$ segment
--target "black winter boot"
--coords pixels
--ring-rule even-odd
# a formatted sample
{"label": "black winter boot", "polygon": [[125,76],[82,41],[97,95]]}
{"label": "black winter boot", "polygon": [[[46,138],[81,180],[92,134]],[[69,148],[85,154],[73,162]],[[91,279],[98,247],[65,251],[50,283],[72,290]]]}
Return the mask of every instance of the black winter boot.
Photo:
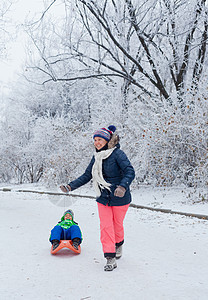
{"label": "black winter boot", "polygon": [[74,242],[72,244],[75,249],[78,250],[78,247],[80,243],[80,238],[75,238],[71,241]]}
{"label": "black winter boot", "polygon": [[55,240],[52,241],[53,251],[59,246],[60,241],[55,239]]}

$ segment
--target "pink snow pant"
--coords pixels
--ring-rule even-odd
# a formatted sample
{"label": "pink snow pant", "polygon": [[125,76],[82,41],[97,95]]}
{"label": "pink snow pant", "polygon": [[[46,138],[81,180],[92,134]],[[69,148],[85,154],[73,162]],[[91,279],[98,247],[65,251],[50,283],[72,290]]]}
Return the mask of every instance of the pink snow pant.
{"label": "pink snow pant", "polygon": [[102,204],[98,203],[98,210],[100,221],[100,238],[102,245],[103,251],[105,256],[106,253],[115,253],[115,243],[119,243],[124,241],[124,231],[123,222],[127,211],[129,206],[129,204],[122,206],[106,206]]}

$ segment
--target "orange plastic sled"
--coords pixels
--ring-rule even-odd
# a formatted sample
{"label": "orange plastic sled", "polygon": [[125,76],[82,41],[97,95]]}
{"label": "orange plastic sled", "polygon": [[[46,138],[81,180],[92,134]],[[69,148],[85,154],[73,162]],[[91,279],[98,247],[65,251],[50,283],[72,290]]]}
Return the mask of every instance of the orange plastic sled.
{"label": "orange plastic sled", "polygon": [[79,244],[78,249],[77,251],[72,245],[72,240],[60,240],[60,243],[58,247],[53,251],[53,245],[51,248],[51,254],[55,254],[60,250],[63,248],[67,248],[78,254],[82,253],[81,252],[81,248]]}

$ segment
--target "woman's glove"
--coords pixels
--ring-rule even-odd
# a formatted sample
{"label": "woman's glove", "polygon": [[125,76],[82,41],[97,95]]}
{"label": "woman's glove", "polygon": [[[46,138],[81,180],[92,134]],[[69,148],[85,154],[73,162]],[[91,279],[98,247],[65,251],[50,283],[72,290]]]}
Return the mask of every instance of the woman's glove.
{"label": "woman's glove", "polygon": [[71,189],[70,185],[65,185],[67,186],[61,185],[60,188],[64,193],[70,192],[71,190]]}
{"label": "woman's glove", "polygon": [[123,187],[119,185],[115,190],[114,192],[114,196],[119,197],[123,197],[125,195],[126,189]]}

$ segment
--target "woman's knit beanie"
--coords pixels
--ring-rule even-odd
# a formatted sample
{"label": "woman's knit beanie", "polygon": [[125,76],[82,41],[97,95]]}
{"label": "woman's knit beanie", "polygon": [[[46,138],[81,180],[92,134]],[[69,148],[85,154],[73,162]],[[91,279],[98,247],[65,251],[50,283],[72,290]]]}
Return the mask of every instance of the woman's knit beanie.
{"label": "woman's knit beanie", "polygon": [[107,129],[105,128],[101,128],[95,131],[93,136],[93,140],[96,137],[100,137],[104,139],[108,142],[109,142],[113,134],[116,130],[116,127],[113,125],[109,125]]}

